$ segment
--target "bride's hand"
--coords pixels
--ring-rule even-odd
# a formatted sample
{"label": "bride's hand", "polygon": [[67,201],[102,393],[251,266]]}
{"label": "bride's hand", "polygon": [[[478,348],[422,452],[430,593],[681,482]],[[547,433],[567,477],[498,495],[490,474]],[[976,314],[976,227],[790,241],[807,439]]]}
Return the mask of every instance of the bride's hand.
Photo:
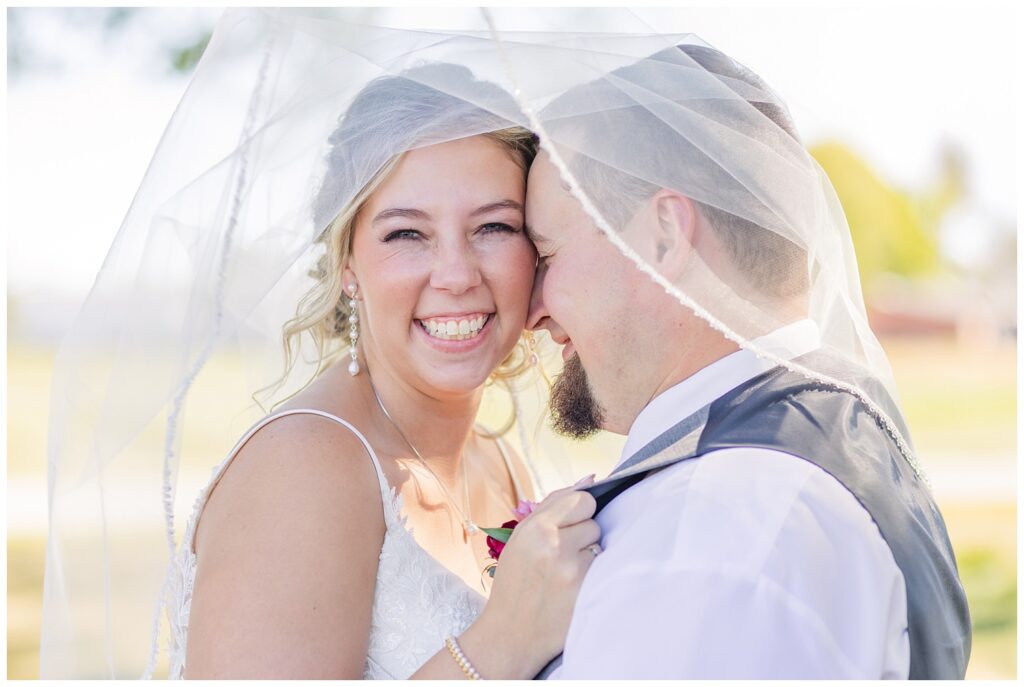
{"label": "bride's hand", "polygon": [[501,631],[501,644],[496,649],[536,666],[535,674],[563,649],[577,595],[584,577],[597,555],[590,547],[598,542],[601,530],[593,518],[597,506],[594,497],[579,489],[593,482],[592,476],[588,481],[552,493],[542,502],[516,527],[502,552],[488,603],[478,622]]}

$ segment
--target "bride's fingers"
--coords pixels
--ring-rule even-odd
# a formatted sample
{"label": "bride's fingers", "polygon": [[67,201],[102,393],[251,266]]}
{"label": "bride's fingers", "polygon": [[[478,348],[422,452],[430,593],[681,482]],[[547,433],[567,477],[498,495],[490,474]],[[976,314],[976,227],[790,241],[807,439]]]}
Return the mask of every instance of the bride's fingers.
{"label": "bride's fingers", "polygon": [[536,504],[535,511],[546,507],[550,507],[550,504],[561,498],[566,494],[570,494],[590,486],[596,482],[596,474],[592,473],[579,480],[575,484],[555,490],[549,493],[540,503]]}
{"label": "bride's fingers", "polygon": [[567,527],[593,518],[596,512],[597,504],[595,497],[588,492],[580,491],[574,493],[571,498],[568,496],[566,500],[571,502],[571,506],[567,510],[560,523],[560,527]]}
{"label": "bride's fingers", "polygon": [[594,562],[604,551],[599,543],[595,542],[583,548],[577,555],[583,565],[583,570],[586,572]]}
{"label": "bride's fingers", "polygon": [[530,517],[539,516],[553,523],[558,527],[566,527],[591,518],[596,510],[596,500],[588,492],[571,490],[560,493],[554,493],[545,500],[545,505],[543,509],[538,508]]}
{"label": "bride's fingers", "polygon": [[580,574],[582,575],[586,573],[597,558],[603,551],[599,543],[595,542],[575,553],[576,561],[580,567]]}
{"label": "bride's fingers", "polygon": [[588,519],[560,530],[560,546],[563,551],[572,552],[582,550],[589,546],[598,542],[600,538],[601,534],[600,526],[593,519]]}

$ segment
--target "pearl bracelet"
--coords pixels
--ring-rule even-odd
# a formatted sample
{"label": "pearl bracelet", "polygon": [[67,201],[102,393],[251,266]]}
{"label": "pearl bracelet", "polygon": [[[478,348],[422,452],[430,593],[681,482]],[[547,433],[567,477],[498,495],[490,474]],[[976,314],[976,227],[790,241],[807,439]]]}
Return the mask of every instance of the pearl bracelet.
{"label": "pearl bracelet", "polygon": [[481,680],[482,678],[480,674],[468,660],[465,656],[456,640],[452,635],[445,638],[445,644],[449,652],[469,680]]}

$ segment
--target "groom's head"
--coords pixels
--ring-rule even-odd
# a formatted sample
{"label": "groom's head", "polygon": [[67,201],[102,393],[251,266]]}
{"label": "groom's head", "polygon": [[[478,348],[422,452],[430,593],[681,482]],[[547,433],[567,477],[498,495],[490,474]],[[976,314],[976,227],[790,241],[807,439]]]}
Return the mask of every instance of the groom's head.
{"label": "groom's head", "polygon": [[[599,213],[643,264],[704,304],[723,291],[759,310],[791,314],[801,310],[807,287],[805,251],[776,231],[765,230],[763,199],[753,198],[733,169],[722,168],[715,147],[735,145],[737,135],[765,149],[800,147],[794,125],[762,79],[713,48],[685,45],[658,54],[565,93],[542,113],[569,169]],[[529,174],[526,215],[541,254],[528,326],[547,329],[563,349],[566,365],[551,394],[555,429],[580,438],[602,427],[623,434],[652,397],[736,348],[652,279],[599,229],[562,180],[549,154],[541,153]],[[706,133],[720,127],[722,141]],[[704,141],[691,132],[704,126]],[[762,173],[752,158],[750,174]],[[732,206],[715,198],[739,199]],[[742,217],[728,209],[743,208]],[[714,89],[728,89],[729,98]]]}

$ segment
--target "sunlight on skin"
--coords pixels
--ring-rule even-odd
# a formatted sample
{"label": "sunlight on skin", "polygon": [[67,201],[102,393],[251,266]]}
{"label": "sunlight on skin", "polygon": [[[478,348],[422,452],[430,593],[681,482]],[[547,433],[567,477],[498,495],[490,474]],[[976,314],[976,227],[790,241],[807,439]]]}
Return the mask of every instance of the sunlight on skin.
{"label": "sunlight on skin", "polygon": [[[37,678],[45,527],[45,445],[52,352],[37,342],[19,343],[19,318],[51,318],[44,328],[52,338],[70,323],[66,306],[25,311],[43,295],[73,305],[85,297],[188,79],[144,73],[134,59],[138,41],[115,48],[114,42],[74,35],[74,30],[53,22],[25,25],[45,33],[45,42],[66,51],[67,70],[39,72],[8,84],[10,249],[11,345],[9,352],[8,491],[8,677]],[[790,9],[730,8],[673,11],[665,8],[638,11],[639,20],[664,31],[694,32],[760,70],[779,91],[788,95],[806,143],[836,135],[855,147],[892,183],[912,189],[929,183],[938,145],[950,131],[969,157],[967,185],[983,207],[999,215],[1016,216],[1015,158],[1005,136],[1012,129],[1013,91],[1003,87],[1002,54],[1014,49],[1014,25],[981,8],[966,19],[961,12],[930,10],[928,33],[920,30],[920,11],[913,8],[886,8],[884,24],[875,10],[821,10],[807,7]],[[1003,590],[1016,588],[1016,508],[1004,495],[1015,482],[1015,385],[1006,381],[1016,362],[1012,346],[967,351],[950,344],[917,340],[884,344],[891,357],[917,447],[934,468],[939,499],[963,569],[972,604],[999,600]],[[221,359],[204,371],[190,400],[177,517],[184,522],[194,494],[249,419],[228,413],[214,392],[224,380],[243,374],[234,360]],[[968,679],[1015,677],[1016,623],[976,633]],[[597,442],[570,444],[561,469],[551,473],[552,484],[590,472],[605,473],[617,457],[622,438],[603,435]],[[974,465],[980,446],[998,491],[972,494],[955,477]],[[437,20],[436,12],[405,8],[398,11],[404,24]],[[485,420],[501,425],[508,408],[499,401],[484,411]],[[943,107],[937,110],[933,98],[907,97],[909,93],[942,93]],[[980,53],[995,55],[988,64],[971,62]],[[986,240],[986,231],[970,231],[971,241]],[[948,50],[948,35],[957,35],[957,50]],[[778,50],[780,44],[805,46],[803,50]],[[958,88],[948,88],[951,74]]]}
{"label": "sunlight on skin", "polygon": [[[9,515],[8,676],[13,679],[37,678],[45,534],[45,447],[47,404],[53,352],[13,342],[9,357]],[[1016,675],[1015,647],[1016,624],[1006,625],[999,604],[1003,595],[1016,588],[1016,507],[1014,501],[993,499],[991,494],[960,494],[954,499],[938,495],[974,612],[974,622],[988,618],[992,626],[975,633],[968,679],[1006,679]],[[206,482],[210,468],[231,445],[235,434],[223,430],[230,425],[215,390],[226,380],[240,373],[238,362],[222,356],[204,370],[188,407],[190,425],[194,431],[186,437],[177,516],[180,522],[190,513],[194,493]],[[959,374],[970,377],[979,393],[990,392],[1003,399],[1004,370],[1015,363],[1015,350],[1011,344],[983,353],[966,351],[946,342],[921,340],[909,345],[905,342],[884,342],[905,397],[908,391],[934,383],[933,369],[959,366]],[[568,443],[569,455],[561,457],[570,466],[544,475],[552,483],[589,472],[606,473],[618,455],[623,438],[605,435],[592,442]],[[988,442],[995,443],[1006,469],[992,477],[996,488],[1014,482],[1015,419],[1012,411],[1003,414],[999,425],[964,431],[959,446],[970,446],[970,436],[983,434]],[[912,393],[907,414],[918,446],[937,445],[931,437],[941,433],[949,421],[948,415],[916,411]],[[956,486],[955,475],[964,473],[966,461],[973,464],[977,456],[962,449],[930,464],[934,473],[939,468],[952,479],[936,479],[938,488],[944,482]],[[957,384],[930,390],[929,398],[942,400],[957,415]],[[499,398],[484,410],[484,421],[499,425],[508,409]]]}

